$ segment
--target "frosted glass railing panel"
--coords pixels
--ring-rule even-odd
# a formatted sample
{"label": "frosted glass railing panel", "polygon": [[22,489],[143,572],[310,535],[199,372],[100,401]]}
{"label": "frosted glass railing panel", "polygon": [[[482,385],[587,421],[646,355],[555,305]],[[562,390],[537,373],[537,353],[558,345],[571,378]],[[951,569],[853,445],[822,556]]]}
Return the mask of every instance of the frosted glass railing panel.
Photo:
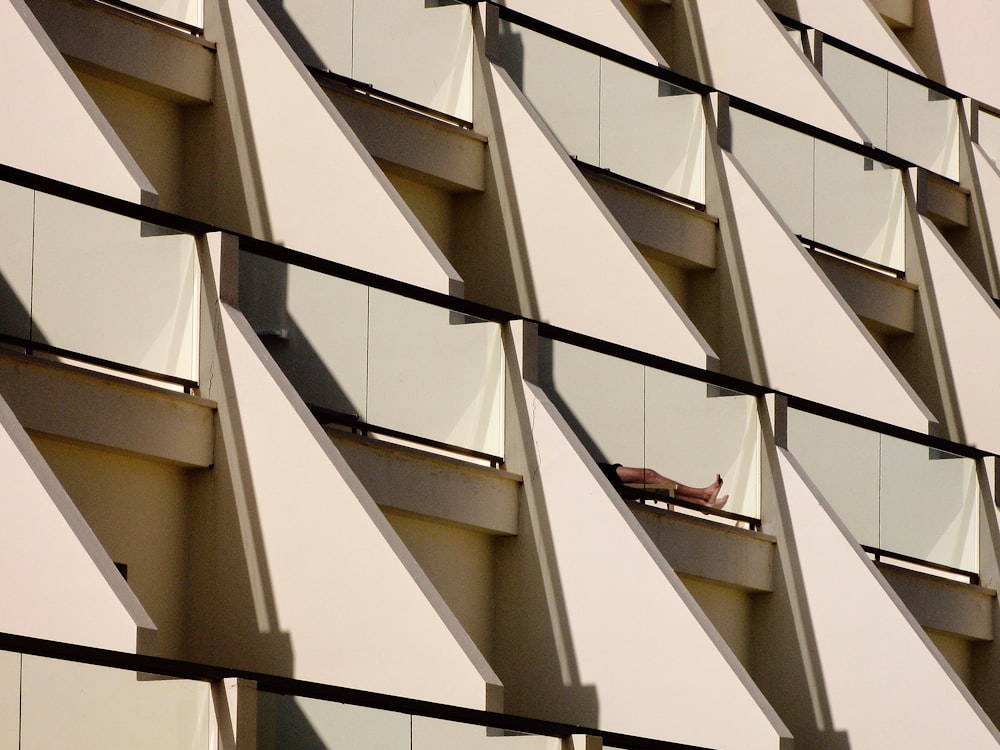
{"label": "frosted glass railing panel", "polygon": [[0,334],[26,340],[30,339],[31,277],[33,234],[34,191],[18,186],[0,182]]}
{"label": "frosted glass railing panel", "polygon": [[370,301],[367,414],[369,422],[450,444],[495,455],[503,455],[502,429],[503,359],[499,325],[372,288]]}
{"label": "frosted glass railing panel", "polygon": [[724,478],[723,494],[730,494],[730,499],[724,510],[748,516],[760,517],[760,429],[755,398],[677,375],[645,367],[645,460],[643,464],[674,480],[690,486],[705,486],[713,482],[717,473]]}
{"label": "frosted glass railing panel", "polygon": [[343,747],[352,750],[410,750],[410,715],[308,698],[280,695],[258,691],[258,750],[336,750]]}
{"label": "frosted glass railing panel", "polygon": [[882,463],[881,500],[881,547],[892,552],[963,570],[978,571],[978,519],[979,493],[974,460],[889,437],[883,435],[881,449]]}
{"label": "frosted glass railing panel", "polygon": [[875,147],[886,150],[888,119],[888,71],[828,44],[822,47],[823,78]]}
{"label": "frosted glass railing panel", "polygon": [[978,137],[977,141],[982,149],[995,165],[1000,164],[1000,116],[980,108],[978,112]]}
{"label": "frosted glass railing panel", "polygon": [[91,750],[96,747],[105,750],[178,750],[207,750],[211,746],[210,715],[213,710],[209,683],[189,680],[158,678],[127,671],[34,656],[23,655],[21,665],[20,725],[20,750]]}
{"label": "frosted glass railing panel", "polygon": [[790,408],[787,413],[787,441],[790,451],[808,476],[860,544],[879,548],[880,437],[878,433]]}
{"label": "frosted glass railing panel", "polygon": [[888,81],[888,130],[886,151],[902,157],[931,171],[957,181],[959,177],[959,121],[957,101],[913,81],[890,73]]}
{"label": "frosted glass railing panel", "polygon": [[955,100],[887,69],[826,43],[823,47],[823,77],[838,98],[875,146],[932,171],[955,180],[959,178],[959,133],[958,104]]}
{"label": "frosted glass railing panel", "polygon": [[590,164],[600,164],[600,132],[601,60],[596,56],[532,31],[501,22],[500,44],[502,64],[565,149],[568,154]]}
{"label": "frosted glass railing panel", "polygon": [[608,60],[601,60],[600,140],[600,166],[658,189],[703,203],[705,192],[705,127],[701,96]]}
{"label": "frosted glass railing panel", "polygon": [[32,299],[33,341],[149,371],[196,380],[197,321],[199,272],[194,238],[42,193],[36,193]]}
{"label": "frosted glass railing panel", "polygon": [[539,342],[540,350],[540,370],[547,392],[570,426],[595,458],[608,463],[618,463],[628,466],[644,466],[645,455],[643,423],[644,416],[643,369],[642,365],[542,337]]}
{"label": "frosted glass railing panel", "polygon": [[367,394],[367,320],[369,291],[366,286],[244,252],[240,260],[240,308],[305,403],[364,419]]}
{"label": "frosted glass railing panel", "polygon": [[354,4],[354,31],[353,78],[371,84],[376,88],[468,121],[472,120],[472,27],[470,6],[448,0],[365,0]]}
{"label": "frosted glass railing panel", "polygon": [[129,4],[158,15],[166,17],[200,29],[203,25],[203,0],[128,0]]}
{"label": "frosted glass railing panel", "polygon": [[353,14],[354,0],[260,0],[261,6],[269,16],[305,65],[351,77],[353,70]]}
{"label": "frosted glass railing panel", "polygon": [[905,264],[903,194],[901,174],[898,170],[818,140],[815,149],[815,212],[813,240],[817,242],[852,254],[867,261],[901,271]]}
{"label": "frosted glass railing panel", "polygon": [[563,744],[560,738],[538,735],[516,733],[494,729],[478,725],[455,722],[419,716],[412,716],[412,745],[403,748],[403,750],[561,750]]}
{"label": "frosted glass railing panel", "polygon": [[472,25],[469,5],[444,0],[262,0],[262,6],[305,64],[369,84],[381,91],[467,121],[472,120]]}
{"label": "frosted glass railing panel", "polygon": [[814,139],[735,109],[730,109],[732,152],[771,205],[795,234],[807,237],[813,236],[813,179]]}

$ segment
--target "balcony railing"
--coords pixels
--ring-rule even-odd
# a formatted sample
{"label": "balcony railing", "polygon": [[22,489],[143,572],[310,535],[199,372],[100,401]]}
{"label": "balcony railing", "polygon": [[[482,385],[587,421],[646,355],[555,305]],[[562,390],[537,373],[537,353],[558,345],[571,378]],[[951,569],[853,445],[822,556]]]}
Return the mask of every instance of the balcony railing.
{"label": "balcony railing", "polygon": [[761,432],[755,395],[658,367],[656,362],[644,363],[554,338],[561,333],[545,326],[540,343],[540,370],[543,386],[581,440],[597,461],[654,469],[661,474],[689,486],[704,486],[714,481],[717,473],[724,477],[722,493],[731,495],[724,511],[755,526],[760,516],[760,472]]}
{"label": "balcony railing", "polygon": [[204,0],[95,0],[101,4],[110,5],[146,18],[152,21],[199,35],[203,34],[204,18]]}
{"label": "balcony railing", "polygon": [[987,108],[980,104],[975,107],[975,121],[976,141],[995,165],[1000,164],[1000,113]]}
{"label": "balcony railing", "polygon": [[528,18],[501,8],[495,55],[570,156],[586,164],[603,169],[700,206],[705,202],[705,146],[706,128],[701,94],[678,83],[680,77],[651,65],[600,49],[597,45],[576,46],[570,37]]}
{"label": "balcony railing", "polygon": [[905,272],[905,204],[901,170],[892,165],[876,160],[861,147],[853,150],[739,108],[735,105],[729,109],[730,150],[792,232],[813,246],[857,259],[872,266],[899,275]]}
{"label": "balcony railing", "polygon": [[823,78],[869,138],[874,146],[955,181],[959,180],[959,104],[957,94],[907,71],[892,66],[831,37],[821,36],[819,56]]}
{"label": "balcony railing", "polygon": [[187,386],[197,382],[198,319],[200,278],[194,236],[8,182],[0,182],[0,336],[32,350],[45,351]]}
{"label": "balcony railing", "polygon": [[291,263],[244,250],[240,258],[240,307],[299,394],[322,421],[339,422],[370,432],[406,438],[439,447],[446,447],[498,464],[503,454],[503,355],[499,323]]}
{"label": "balcony railing", "polygon": [[975,457],[880,432],[793,408],[788,411],[788,447],[858,542],[880,557],[892,558],[976,580],[979,569],[979,530],[981,499]]}
{"label": "balcony railing", "polygon": [[472,121],[473,83],[473,39],[470,6],[450,0],[262,0],[261,5],[306,65],[360,82],[399,98],[465,121]]}

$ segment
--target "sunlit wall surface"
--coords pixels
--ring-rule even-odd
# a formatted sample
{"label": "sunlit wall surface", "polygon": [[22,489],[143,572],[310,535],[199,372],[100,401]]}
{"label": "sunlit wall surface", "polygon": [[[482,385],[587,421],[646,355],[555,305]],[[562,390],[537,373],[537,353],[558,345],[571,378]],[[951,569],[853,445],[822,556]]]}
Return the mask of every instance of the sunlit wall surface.
{"label": "sunlit wall surface", "polygon": [[0,334],[22,341],[56,348],[155,373],[190,380],[197,380],[197,324],[199,276],[194,237],[18,186],[0,182]]}
{"label": "sunlit wall surface", "polygon": [[788,411],[788,447],[808,475],[860,544],[935,564],[978,573],[979,493],[975,462],[971,459],[793,409]]}
{"label": "sunlit wall surface", "polygon": [[700,95],[522,27],[501,20],[500,45],[503,65],[571,157],[699,204],[705,201],[705,122]]}
{"label": "sunlit wall surface", "polygon": [[346,415],[355,415],[365,423],[496,456],[502,456],[502,420],[503,366],[499,324],[480,319],[300,267],[243,252],[240,261],[240,307],[306,403]]}
{"label": "sunlit wall surface", "polygon": [[825,80],[875,146],[941,175],[957,181],[959,177],[959,127],[958,102],[950,97],[827,43],[822,46],[822,73]]}
{"label": "sunlit wall surface", "polygon": [[261,4],[305,64],[368,84],[379,90],[466,121],[472,121],[472,27],[470,6],[451,0],[262,0]]}
{"label": "sunlit wall surface", "polygon": [[482,726],[302,697],[281,695],[260,691],[258,695],[258,750],[312,750],[342,748],[358,750],[558,750],[562,747],[561,739],[540,735],[518,734]]}
{"label": "sunlit wall surface", "polygon": [[794,234],[870,263],[899,272],[905,271],[905,219],[902,174],[899,170],[810,136],[736,109],[730,109],[731,151],[770,203]]}
{"label": "sunlit wall surface", "polygon": [[652,468],[671,479],[690,486],[706,486],[720,473],[724,481],[722,494],[731,494],[725,510],[751,517],[759,517],[760,471],[760,429],[755,397],[565,343],[543,338],[540,343],[540,364],[543,384],[555,404],[596,460],[628,466]]}
{"label": "sunlit wall surface", "polygon": [[0,717],[0,746],[30,750],[90,750],[95,747],[104,750],[178,750],[208,750],[216,745],[211,736],[210,713],[213,709],[209,682],[175,679],[0,650],[0,692],[5,698]]}
{"label": "sunlit wall surface", "polygon": [[180,22],[188,26],[201,29],[204,23],[203,0],[128,0],[128,4],[157,15]]}

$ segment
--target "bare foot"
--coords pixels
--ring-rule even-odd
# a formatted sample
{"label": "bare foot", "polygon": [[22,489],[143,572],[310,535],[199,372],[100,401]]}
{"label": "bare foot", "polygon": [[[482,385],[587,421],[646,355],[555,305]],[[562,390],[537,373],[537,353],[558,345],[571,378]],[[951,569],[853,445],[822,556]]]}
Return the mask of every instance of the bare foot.
{"label": "bare foot", "polygon": [[676,491],[676,498],[704,505],[710,508],[717,509],[721,509],[728,502],[729,495],[719,496],[723,482],[721,475],[717,474],[716,481],[704,488],[692,488],[681,485],[679,485]]}

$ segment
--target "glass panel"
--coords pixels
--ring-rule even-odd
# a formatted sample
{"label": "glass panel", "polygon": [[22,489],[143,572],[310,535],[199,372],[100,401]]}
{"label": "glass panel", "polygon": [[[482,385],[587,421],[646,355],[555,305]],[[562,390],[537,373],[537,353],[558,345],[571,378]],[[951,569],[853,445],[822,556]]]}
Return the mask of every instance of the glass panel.
{"label": "glass panel", "polygon": [[560,750],[562,744],[559,738],[510,732],[477,725],[466,724],[418,716],[412,716],[412,745],[404,750]]}
{"label": "glass panel", "polygon": [[806,237],[813,237],[813,179],[814,139],[735,109],[730,109],[732,152],[767,199],[793,233]]}
{"label": "glass panel", "polygon": [[888,71],[830,45],[824,45],[822,49],[823,78],[877,149],[887,150],[888,98]]}
{"label": "glass panel", "polygon": [[638,364],[542,337],[539,342],[542,383],[555,405],[588,450],[598,461],[643,467],[645,459],[643,425],[644,416],[643,367]]}
{"label": "glass panel", "polygon": [[368,335],[368,287],[248,253],[242,253],[240,259],[240,308],[305,403],[366,420]]}
{"label": "glass panel", "polygon": [[532,31],[500,21],[501,63],[570,155],[596,166],[600,161],[599,111],[600,103],[600,58]]}
{"label": "glass panel", "polygon": [[986,154],[996,165],[1000,160],[1000,116],[982,109],[978,110],[978,143]]}
{"label": "glass panel", "polygon": [[346,747],[352,750],[410,750],[410,715],[301,697],[280,695],[259,691],[258,696],[258,750],[339,750]]}
{"label": "glass panel", "polygon": [[932,171],[955,180],[959,180],[959,130],[958,103],[953,99],[933,91],[922,85],[891,73],[888,80],[888,133],[886,150],[909,160]]}
{"label": "glass panel", "polygon": [[178,750],[207,750],[210,742],[209,717],[212,706],[209,683],[176,679],[157,678],[128,671],[25,655],[22,664],[20,750],[88,750],[98,747],[104,750]]}
{"label": "glass panel", "polygon": [[472,26],[469,6],[448,0],[367,0],[355,4],[353,66],[353,78],[371,84],[377,88],[436,110],[446,112],[468,121],[472,121]]}
{"label": "glass panel", "polygon": [[646,367],[645,400],[645,465],[680,483],[692,486],[710,485],[718,472],[724,478],[723,493],[731,496],[724,510],[759,518],[759,499],[760,431],[755,399],[751,396],[723,389],[677,375]]}
{"label": "glass panel", "polygon": [[978,571],[978,487],[974,461],[883,435],[882,444],[881,518],[881,547],[885,550],[969,571]]}
{"label": "glass panel", "polygon": [[705,128],[701,96],[608,60],[601,60],[600,141],[600,166],[650,186],[704,203]]}
{"label": "glass panel", "polygon": [[194,238],[42,193],[36,193],[32,310],[34,341],[156,372],[195,380],[199,275]]}
{"label": "glass panel", "polygon": [[815,215],[813,240],[883,266],[900,270],[904,269],[904,218],[901,173],[880,163],[817,140],[815,155]]}
{"label": "glass panel", "polygon": [[34,191],[6,183],[0,183],[0,334],[28,341],[30,334],[31,280]]}
{"label": "glass panel", "polygon": [[203,0],[130,0],[130,4],[159,15],[199,28],[203,26]]}
{"label": "glass panel", "polygon": [[261,5],[299,57],[306,65],[333,72],[348,77],[352,77],[353,0],[260,0]]}
{"label": "glass panel", "polygon": [[368,421],[376,425],[388,427],[435,440],[496,455],[502,455],[502,419],[503,361],[499,325],[378,290],[371,291],[368,368],[369,372]]}
{"label": "glass panel", "polygon": [[20,719],[19,712],[15,707],[20,705],[21,654],[12,652],[0,651],[0,706],[6,707],[0,713],[0,750],[18,750],[20,731]]}
{"label": "glass panel", "polygon": [[813,483],[845,524],[859,543],[879,548],[880,435],[874,432],[800,411],[789,409],[787,413],[787,440],[790,451]]}

